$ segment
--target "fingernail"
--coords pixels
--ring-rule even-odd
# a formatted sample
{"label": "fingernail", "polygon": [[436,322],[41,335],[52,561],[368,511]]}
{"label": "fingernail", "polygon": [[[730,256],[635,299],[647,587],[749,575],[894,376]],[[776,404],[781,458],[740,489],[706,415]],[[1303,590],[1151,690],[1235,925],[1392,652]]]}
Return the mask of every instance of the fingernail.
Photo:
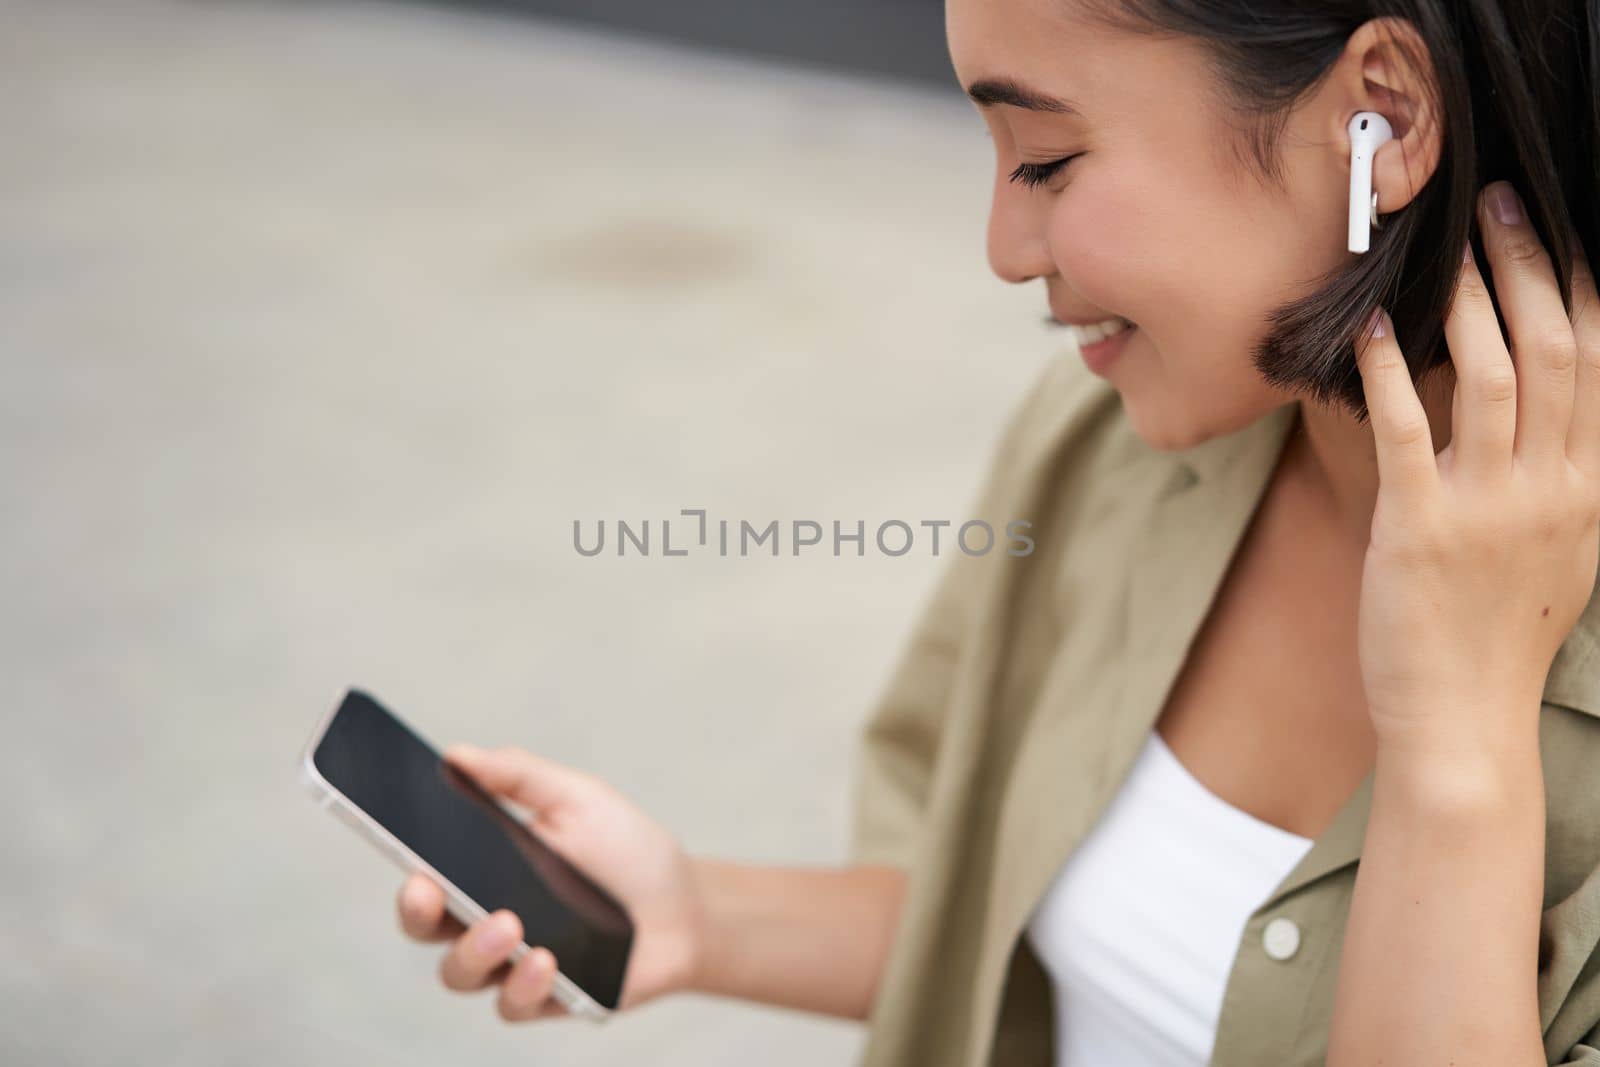
{"label": "fingernail", "polygon": [[1388,331],[1387,314],[1379,307],[1374,309],[1369,318],[1367,327],[1369,336],[1374,339],[1384,337]]}
{"label": "fingernail", "polygon": [[1490,185],[1489,198],[1491,209],[1494,215],[1502,224],[1513,225],[1520,223],[1523,217],[1519,198],[1510,183],[1505,181],[1498,181]]}

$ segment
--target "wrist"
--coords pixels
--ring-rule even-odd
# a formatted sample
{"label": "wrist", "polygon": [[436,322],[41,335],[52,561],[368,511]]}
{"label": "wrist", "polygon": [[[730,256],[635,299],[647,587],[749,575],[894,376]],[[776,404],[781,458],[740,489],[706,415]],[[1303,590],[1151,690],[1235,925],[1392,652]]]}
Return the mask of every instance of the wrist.
{"label": "wrist", "polygon": [[719,991],[720,985],[717,975],[720,943],[722,939],[718,917],[719,902],[725,894],[725,882],[728,866],[725,862],[706,857],[692,856],[688,858],[691,887],[691,912],[686,933],[686,957],[678,986],[682,991],[707,993]]}
{"label": "wrist", "polygon": [[1369,709],[1379,752],[1388,754],[1391,763],[1406,762],[1426,767],[1452,761],[1466,763],[1537,752],[1543,697],[1543,685],[1490,685],[1465,694],[1442,689],[1393,713],[1376,704]]}
{"label": "wrist", "polygon": [[1461,818],[1474,821],[1496,812],[1508,813],[1524,803],[1542,803],[1543,777],[1537,732],[1490,736],[1460,735],[1431,739],[1412,734],[1401,739],[1381,738],[1378,745],[1374,773],[1376,787],[1406,802],[1407,807],[1418,814],[1437,819]]}

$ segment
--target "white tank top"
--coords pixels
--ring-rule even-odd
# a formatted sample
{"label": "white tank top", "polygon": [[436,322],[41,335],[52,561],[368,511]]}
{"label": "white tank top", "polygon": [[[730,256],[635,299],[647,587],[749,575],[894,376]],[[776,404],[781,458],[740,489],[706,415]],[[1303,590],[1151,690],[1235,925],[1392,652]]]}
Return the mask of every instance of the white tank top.
{"label": "white tank top", "polygon": [[1190,774],[1153,729],[1125,782],[1100,819],[1066,861],[1029,920],[1026,937],[1053,980],[1057,1067],[1205,1067],[1209,1060],[1228,975],[1247,920],[1310,848],[1314,841],[1263,821],[1221,799]]}

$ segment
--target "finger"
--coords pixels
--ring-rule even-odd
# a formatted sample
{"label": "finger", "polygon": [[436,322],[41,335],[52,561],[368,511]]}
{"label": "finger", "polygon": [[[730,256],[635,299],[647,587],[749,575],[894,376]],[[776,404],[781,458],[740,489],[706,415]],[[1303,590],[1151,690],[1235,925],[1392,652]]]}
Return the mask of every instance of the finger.
{"label": "finger", "polygon": [[502,795],[537,812],[555,809],[569,801],[582,782],[581,772],[520,748],[481,749],[468,745],[451,745],[444,753],[445,758],[467,773],[489,791]]}
{"label": "finger", "polygon": [[1576,234],[1570,239],[1574,249],[1574,263],[1572,281],[1573,328],[1578,350],[1572,418],[1567,440],[1568,458],[1579,468],[1592,476],[1600,476],[1600,296],[1597,292],[1595,278]]}
{"label": "finger", "polygon": [[1491,270],[1510,340],[1509,353],[1515,371],[1515,455],[1526,461],[1547,461],[1564,455],[1571,420],[1577,352],[1572,324],[1562,301],[1553,263],[1510,182],[1498,181],[1487,186],[1480,198],[1479,213]]}
{"label": "finger", "polygon": [[1464,473],[1479,479],[1499,478],[1510,472],[1516,426],[1517,379],[1492,303],[1469,243],[1443,331],[1457,378],[1450,447],[1453,465]]}
{"label": "finger", "polygon": [[[1387,314],[1380,307],[1357,345],[1358,362],[1375,442],[1381,488],[1413,496],[1425,496],[1437,487],[1438,473],[1428,421]],[[1381,328],[1381,335],[1370,328],[1375,324]]]}
{"label": "finger", "polygon": [[536,947],[525,954],[511,970],[501,987],[496,1009],[505,1021],[523,1021],[567,1013],[552,996],[557,965],[555,958],[548,948]]}
{"label": "finger", "polygon": [[421,873],[413,873],[403,884],[397,898],[397,907],[402,931],[417,941],[434,942],[455,938],[465,931],[464,925],[446,912],[444,894],[437,885]]}
{"label": "finger", "polygon": [[441,962],[440,977],[444,985],[453,990],[466,992],[483,988],[496,977],[494,972],[506,962],[521,938],[521,923],[511,912],[502,909],[473,924],[452,946]]}

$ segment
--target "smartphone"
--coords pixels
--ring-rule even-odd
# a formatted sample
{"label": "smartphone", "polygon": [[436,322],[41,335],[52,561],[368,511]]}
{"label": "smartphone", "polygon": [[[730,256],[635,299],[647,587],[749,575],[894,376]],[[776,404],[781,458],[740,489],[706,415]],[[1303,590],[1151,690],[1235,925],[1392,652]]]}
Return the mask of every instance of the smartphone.
{"label": "smartphone", "polygon": [[421,871],[442,887],[450,914],[467,925],[503,907],[520,918],[525,940],[511,954],[514,961],[535,945],[547,946],[558,960],[552,995],[572,1014],[602,1022],[618,1005],[634,936],[633,921],[621,903],[538,837],[510,808],[443,759],[437,751],[378,701],[363,691],[351,689],[317,726],[301,758],[302,779],[322,807],[334,813],[393,860],[404,872]]}

